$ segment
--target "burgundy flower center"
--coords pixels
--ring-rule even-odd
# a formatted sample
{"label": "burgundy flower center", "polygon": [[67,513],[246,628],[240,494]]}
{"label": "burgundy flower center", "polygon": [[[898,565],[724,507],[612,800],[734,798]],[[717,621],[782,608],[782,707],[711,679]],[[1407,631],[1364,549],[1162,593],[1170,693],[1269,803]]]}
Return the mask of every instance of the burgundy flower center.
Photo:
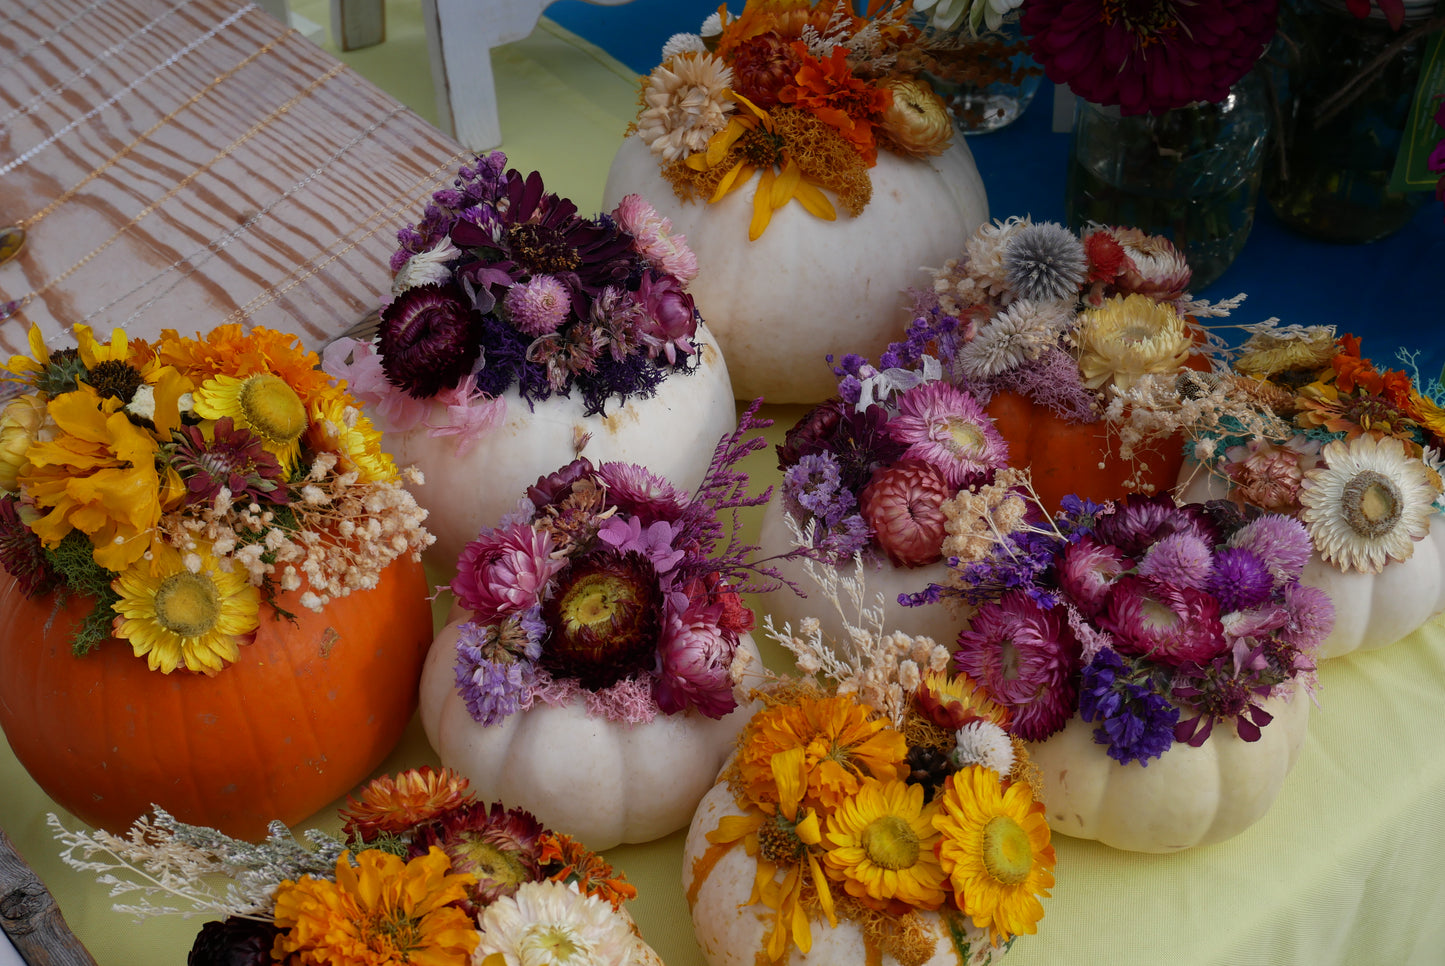
{"label": "burgundy flower center", "polygon": [[507,231],[509,247],[514,259],[531,274],[552,274],[577,270],[581,263],[581,256],[555,228],[537,224],[528,224],[511,225]]}

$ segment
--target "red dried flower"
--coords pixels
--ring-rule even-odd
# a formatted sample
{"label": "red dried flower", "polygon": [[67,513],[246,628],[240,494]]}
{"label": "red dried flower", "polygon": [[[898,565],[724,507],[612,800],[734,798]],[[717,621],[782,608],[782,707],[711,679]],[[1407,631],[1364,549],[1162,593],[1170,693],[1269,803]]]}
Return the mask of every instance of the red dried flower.
{"label": "red dried flower", "polygon": [[945,519],[941,506],[952,494],[943,476],[932,464],[919,460],[904,460],[889,468],[879,469],[859,496],[861,514],[874,532],[878,545],[895,565],[907,567],[924,566],[940,559]]}

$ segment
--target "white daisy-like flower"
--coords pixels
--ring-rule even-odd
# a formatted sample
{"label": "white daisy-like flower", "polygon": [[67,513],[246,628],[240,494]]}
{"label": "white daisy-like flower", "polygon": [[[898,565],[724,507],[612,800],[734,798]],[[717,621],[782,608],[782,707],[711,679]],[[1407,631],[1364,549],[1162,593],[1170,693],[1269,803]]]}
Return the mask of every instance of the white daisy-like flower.
{"label": "white daisy-like flower", "polygon": [[490,956],[499,953],[508,966],[624,966],[631,961],[640,944],[626,920],[605,900],[580,894],[576,885],[549,881],[524,883],[513,896],[500,898],[478,916],[480,942],[472,954],[472,963],[480,966]]}
{"label": "white daisy-like flower", "polygon": [[393,280],[391,290],[394,296],[400,295],[409,289],[429,284],[443,283],[451,280],[452,272],[448,264],[461,257],[462,253],[447,236],[430,250],[415,254],[399,269]]}
{"label": "white daisy-like flower", "polygon": [[646,106],[637,120],[638,134],[653,153],[670,162],[705,149],[710,138],[725,127],[736,103],[728,96],[733,79],[732,71],[720,58],[705,52],[678,54],[655,69],[649,77],[643,97]]}
{"label": "white daisy-like flower", "polygon": [[1060,337],[1073,322],[1073,312],[1067,303],[1021,299],[1014,302],[977,331],[975,338],[964,346],[957,355],[956,363],[960,371],[972,380],[983,380],[1019,367],[1027,362],[1036,360],[1047,350],[1056,346]]}
{"label": "white daisy-like flower", "polygon": [[1348,441],[1337,440],[1326,445],[1322,453],[1326,465],[1308,471],[1301,485],[1299,518],[1306,526],[1316,549],[1324,560],[1345,571],[1379,573],[1389,560],[1405,560],[1413,555],[1414,542],[1428,533],[1431,515],[1441,494],[1438,476],[1424,462],[1409,455],[1402,441],[1389,436],[1378,440],[1367,434]]}
{"label": "white daisy-like flower", "polygon": [[675,33],[663,44],[661,60],[664,63],[678,54],[707,52],[706,43],[700,35],[692,33]]}
{"label": "white daisy-like flower", "polygon": [[960,768],[972,765],[979,765],[994,770],[1001,776],[1008,776],[1014,764],[1015,754],[1011,739],[1003,728],[991,721],[981,719],[966,724],[956,732],[956,746],[954,758]]}
{"label": "white daisy-like flower", "polygon": [[704,38],[717,37],[721,35],[722,31],[722,23],[720,13],[715,11],[708,15],[699,29],[698,33]]}
{"label": "white daisy-like flower", "polygon": [[[1440,477],[1445,478],[1445,453],[1432,447],[1424,447],[1422,458],[1424,463]],[[1437,512],[1445,512],[1445,491],[1436,499],[1434,505]]]}

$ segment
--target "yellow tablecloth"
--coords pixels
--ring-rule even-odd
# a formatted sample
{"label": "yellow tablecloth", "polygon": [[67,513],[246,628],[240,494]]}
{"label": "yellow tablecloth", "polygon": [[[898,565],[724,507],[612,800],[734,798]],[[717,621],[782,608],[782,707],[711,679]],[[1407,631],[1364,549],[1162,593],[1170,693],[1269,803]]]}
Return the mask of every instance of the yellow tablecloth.
{"label": "yellow tablecloth", "polygon": [[[1123,966],[1148,963],[1175,966],[1404,966],[1437,966],[1445,962],[1445,728],[1445,621],[1438,621],[1382,651],[1329,661],[1320,671],[1321,693],[1301,758],[1269,816],[1239,837],[1216,846],[1174,856],[1139,856],[1059,836],[1056,890],[1036,936],[1019,938],[1007,961],[1016,966]],[[499,51],[496,58],[506,149],[517,167],[542,169],[551,188],[574,198],[585,212],[599,205],[608,162],[636,103],[631,75],[604,54],[546,25],[528,41]],[[53,891],[72,927],[103,966],[181,964],[200,920],[150,920],[137,924],[111,911],[106,889],[60,864],[44,816],[56,808],[25,774],[6,747],[0,753],[0,824]],[[671,966],[701,964],[679,883],[682,832],[655,843],[613,849],[608,855],[641,889],[632,909],[644,936]],[[381,770],[438,763],[416,723]],[[417,60],[393,94],[424,110],[424,62]],[[417,25],[394,15],[388,29],[391,43],[421,42]],[[748,463],[757,480],[776,478],[766,451]],[[776,407],[774,437],[800,413],[796,407]],[[346,58],[360,68],[374,51]],[[333,808],[316,821],[334,829]]]}

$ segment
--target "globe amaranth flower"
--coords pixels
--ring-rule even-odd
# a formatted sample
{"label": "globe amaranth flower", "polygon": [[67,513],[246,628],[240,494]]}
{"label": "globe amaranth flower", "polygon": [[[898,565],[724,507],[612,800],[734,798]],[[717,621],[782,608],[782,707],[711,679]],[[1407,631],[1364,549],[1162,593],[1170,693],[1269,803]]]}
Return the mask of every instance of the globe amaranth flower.
{"label": "globe amaranth flower", "polygon": [[1187,662],[1206,662],[1228,649],[1220,619],[1220,607],[1217,599],[1204,591],[1172,587],[1146,577],[1126,576],[1113,584],[1105,610],[1097,618],[1098,625],[1113,634],[1119,650],[1126,654],[1144,656],[1158,662],[1175,666]]}
{"label": "globe amaranth flower", "polygon": [[454,285],[433,284],[411,288],[396,298],[382,312],[378,337],[383,369],[391,383],[417,398],[428,398],[455,384],[471,371],[481,354],[482,330],[474,318],[470,302],[460,288]]}
{"label": "globe amaranth flower", "polygon": [[895,565],[905,567],[920,567],[940,560],[946,518],[941,506],[953,493],[939,470],[930,463],[906,458],[890,467],[878,469],[858,498],[860,514],[873,531],[877,544]]}
{"label": "globe amaranth flower", "polygon": [[1304,524],[1292,517],[1269,513],[1245,524],[1228,537],[1228,546],[1248,550],[1261,559],[1270,571],[1276,588],[1281,588],[1299,579],[1312,554],[1312,543]]}
{"label": "globe amaranth flower", "polygon": [[1099,104],[1120,106],[1122,114],[1159,113],[1198,101],[1218,102],[1228,95],[1230,87],[1249,71],[1275,33],[1278,0],[1142,0],[1126,4],[1110,0],[1032,0],[1024,6],[1020,27],[1029,38],[1031,52],[1052,82],[1067,85],[1079,96]]}
{"label": "globe amaranth flower", "polygon": [[1284,590],[1285,606],[1288,612],[1287,622],[1280,632],[1281,639],[1303,652],[1311,652],[1323,643],[1333,629],[1336,615],[1333,601],[1326,591],[1298,582],[1287,584]]}
{"label": "globe amaranth flower", "polygon": [[1086,533],[1076,541],[1065,546],[1057,567],[1057,578],[1061,588],[1085,616],[1092,616],[1100,611],[1107,601],[1109,589],[1120,576],[1133,568],[1134,564],[1118,547],[1103,543]]}
{"label": "globe amaranth flower", "polygon": [[413,858],[426,855],[432,847],[438,848],[450,858],[453,872],[473,875],[477,881],[467,888],[467,897],[459,906],[473,918],[485,907],[501,897],[514,894],[522,884],[541,878],[540,838],[546,830],[531,813],[519,808],[508,809],[501,803],[469,802],[449,810],[416,829],[406,857]]}
{"label": "globe amaranth flower", "polygon": [[997,601],[986,602],[972,618],[970,628],[960,633],[955,661],[958,668],[979,684],[995,701],[1011,712],[1011,732],[1028,741],[1042,740],[1061,729],[1074,710],[1077,698],[1078,642],[1058,611],[1045,610],[1023,591],[1010,591]]}
{"label": "globe amaranth flower", "polygon": [[1159,757],[1172,745],[1179,711],[1158,688],[1157,676],[1128,663],[1113,649],[1105,647],[1083,668],[1079,696],[1080,717],[1086,722],[1100,722],[1093,735],[1096,743],[1108,745],[1108,755],[1123,765],[1135,760],[1145,767],[1149,759]]}
{"label": "globe amaranth flower", "polygon": [[458,563],[458,573],[450,586],[459,603],[473,613],[473,619],[480,624],[489,624],[525,610],[539,603],[549,581],[565,567],[566,560],[554,559],[555,545],[551,533],[525,524],[515,524],[485,531],[465,547]]}
{"label": "globe amaranth flower", "polygon": [[1196,533],[1185,531],[1168,534],[1156,542],[1146,551],[1138,566],[1138,573],[1174,587],[1186,587],[1203,590],[1211,577],[1215,564],[1213,551]]}
{"label": "globe amaranth flower", "polygon": [[1152,544],[1174,533],[1191,533],[1211,548],[1218,543],[1215,527],[1206,514],[1196,505],[1179,506],[1166,494],[1149,497],[1131,493],[1115,504],[1115,512],[1098,518],[1094,533],[1099,540],[1115,545],[1130,556],[1142,556]]}
{"label": "globe amaranth flower", "polygon": [[1239,548],[1224,547],[1214,557],[1214,568],[1205,589],[1219,599],[1221,613],[1254,607],[1265,602],[1272,596],[1274,589],[1273,578],[1265,561],[1251,551]]}
{"label": "globe amaranth flower", "polygon": [[978,481],[1007,464],[1008,447],[991,419],[973,397],[942,381],[922,384],[903,393],[897,400],[898,414],[888,425],[887,432],[897,441],[907,446],[904,457],[927,461],[941,470],[948,484],[956,488]]}
{"label": "globe amaranth flower", "polygon": [[680,616],[669,609],[658,648],[660,670],[653,684],[653,695],[661,711],[670,715],[693,707],[709,718],[720,719],[736,708],[730,669],[737,645],[736,638],[725,634],[718,625],[718,607],[692,607]]}
{"label": "globe amaranth flower", "polygon": [[508,290],[503,302],[507,317],[513,326],[527,335],[540,336],[556,331],[569,317],[572,311],[571,294],[563,282],[550,275],[536,275],[524,282],[516,284]]}

